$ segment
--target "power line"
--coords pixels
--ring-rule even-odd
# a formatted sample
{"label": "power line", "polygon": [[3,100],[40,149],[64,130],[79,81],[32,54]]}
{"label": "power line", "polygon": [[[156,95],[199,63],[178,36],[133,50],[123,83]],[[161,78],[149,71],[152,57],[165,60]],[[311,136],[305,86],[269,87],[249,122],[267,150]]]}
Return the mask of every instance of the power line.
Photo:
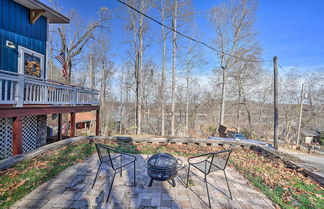
{"label": "power line", "polygon": [[[290,89],[289,88],[286,84],[285,82],[286,82],[282,77],[280,74],[279,70],[278,73],[280,79],[282,83],[286,89]],[[279,68],[283,70],[285,69],[279,64],[278,63]]]}
{"label": "power line", "polygon": [[279,63],[278,65],[283,71],[284,69]]}
{"label": "power line", "polygon": [[204,42],[193,38],[188,35],[185,34],[176,30],[172,27],[170,27],[164,24],[150,16],[149,16],[135,8],[128,4],[120,0],[115,0],[117,1],[129,8],[140,14],[158,24],[188,39],[195,42],[203,45],[212,50],[217,52],[218,53],[231,57],[245,61],[250,62],[256,62],[260,63],[264,62],[268,62],[270,60],[252,60],[240,57],[223,52],[211,46]]}

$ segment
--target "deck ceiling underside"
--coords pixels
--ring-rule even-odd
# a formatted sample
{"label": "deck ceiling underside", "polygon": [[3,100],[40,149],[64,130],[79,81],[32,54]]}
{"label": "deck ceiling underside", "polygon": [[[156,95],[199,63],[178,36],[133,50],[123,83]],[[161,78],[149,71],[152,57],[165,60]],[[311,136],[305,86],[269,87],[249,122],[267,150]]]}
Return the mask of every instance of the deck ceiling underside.
{"label": "deck ceiling underside", "polygon": [[93,106],[90,105],[86,106],[40,106],[24,107],[18,108],[20,107],[7,107],[1,108],[0,106],[0,118],[17,117],[27,116],[38,115],[59,114],[59,113],[80,112],[84,112],[96,110],[99,110],[99,106]]}

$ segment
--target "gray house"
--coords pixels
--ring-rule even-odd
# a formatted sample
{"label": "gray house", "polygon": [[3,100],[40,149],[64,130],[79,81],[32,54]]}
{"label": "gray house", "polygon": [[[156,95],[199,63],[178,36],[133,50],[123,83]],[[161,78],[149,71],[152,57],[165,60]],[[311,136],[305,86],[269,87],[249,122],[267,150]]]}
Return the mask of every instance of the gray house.
{"label": "gray house", "polygon": [[312,143],[316,138],[317,137],[319,136],[319,133],[315,131],[309,130],[305,130],[301,131],[301,135],[303,137],[301,138],[302,142],[307,143]]}

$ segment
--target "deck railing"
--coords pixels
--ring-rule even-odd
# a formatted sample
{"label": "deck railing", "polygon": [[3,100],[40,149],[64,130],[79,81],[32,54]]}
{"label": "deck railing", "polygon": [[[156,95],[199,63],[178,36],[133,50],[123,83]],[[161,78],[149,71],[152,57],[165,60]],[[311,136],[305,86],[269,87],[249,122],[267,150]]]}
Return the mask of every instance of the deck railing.
{"label": "deck railing", "polygon": [[36,104],[59,105],[95,105],[99,104],[99,94],[98,90],[91,89],[62,83],[54,81],[43,79],[33,77],[16,73],[0,70],[0,104],[12,104],[18,107],[28,104]]}

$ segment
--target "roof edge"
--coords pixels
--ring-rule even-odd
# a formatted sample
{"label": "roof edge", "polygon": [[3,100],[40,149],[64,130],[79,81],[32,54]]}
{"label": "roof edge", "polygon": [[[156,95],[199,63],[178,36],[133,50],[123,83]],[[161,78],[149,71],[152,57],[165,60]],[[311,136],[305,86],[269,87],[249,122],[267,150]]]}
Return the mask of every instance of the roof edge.
{"label": "roof edge", "polygon": [[[13,0],[16,2],[21,5],[26,7],[30,9],[34,9],[29,5],[31,4],[40,9],[42,9],[46,11],[46,13],[43,15],[48,18],[50,24],[51,23],[59,23],[61,24],[66,23],[70,23],[70,19],[64,15],[55,10],[43,3],[38,0]],[[50,16],[54,16],[56,18],[54,18]],[[50,15],[46,14],[47,13],[51,14]]]}

